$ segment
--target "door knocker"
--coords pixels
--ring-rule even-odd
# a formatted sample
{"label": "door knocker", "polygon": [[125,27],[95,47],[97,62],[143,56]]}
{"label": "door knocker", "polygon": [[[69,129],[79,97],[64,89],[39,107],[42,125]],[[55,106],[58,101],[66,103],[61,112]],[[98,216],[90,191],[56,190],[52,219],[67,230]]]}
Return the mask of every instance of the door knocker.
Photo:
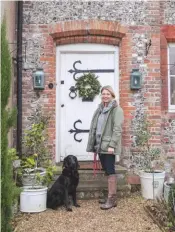
{"label": "door knocker", "polygon": [[76,86],[71,86],[69,90],[70,90],[69,96],[72,100],[73,99],[77,97],[77,92],[76,94],[77,90],[75,87]]}

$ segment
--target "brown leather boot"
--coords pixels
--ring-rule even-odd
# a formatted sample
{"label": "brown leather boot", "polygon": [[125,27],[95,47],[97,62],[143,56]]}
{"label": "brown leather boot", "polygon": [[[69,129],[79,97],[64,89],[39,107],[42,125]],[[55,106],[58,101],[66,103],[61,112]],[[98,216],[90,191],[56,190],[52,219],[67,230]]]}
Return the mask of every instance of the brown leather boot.
{"label": "brown leather boot", "polygon": [[108,180],[108,197],[106,202],[101,207],[102,210],[106,210],[117,206],[116,201],[116,175],[109,175]]}
{"label": "brown leather boot", "polygon": [[113,197],[108,197],[106,203],[101,206],[100,208],[103,210],[107,210],[117,206],[116,202]]}

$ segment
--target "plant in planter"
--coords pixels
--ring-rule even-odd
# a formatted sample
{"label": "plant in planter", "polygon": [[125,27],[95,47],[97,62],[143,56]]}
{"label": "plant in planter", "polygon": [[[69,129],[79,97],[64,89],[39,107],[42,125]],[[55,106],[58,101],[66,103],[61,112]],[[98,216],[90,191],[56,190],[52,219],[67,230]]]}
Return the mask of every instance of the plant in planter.
{"label": "plant in planter", "polygon": [[[18,174],[23,176],[26,171],[26,168],[29,176],[32,175],[33,178],[31,179],[33,180],[29,186],[31,188],[37,188],[41,186],[49,186],[53,178],[54,172],[57,170],[55,165],[53,164],[51,160],[47,160],[47,165],[45,168],[44,176],[37,168],[38,162],[37,154],[34,154],[34,155],[23,159],[19,168],[18,169]],[[28,173],[28,169],[30,170]],[[24,186],[22,187],[26,187],[28,186]]]}
{"label": "plant in planter", "polygon": [[150,139],[152,138],[151,129],[154,125],[148,120],[146,115],[144,115],[142,119],[143,120],[138,121],[138,124],[136,129],[134,139],[135,137],[135,146],[137,150],[136,152],[139,162],[138,168],[140,169],[139,174],[140,176],[142,193],[143,197],[147,199],[154,199],[155,197],[159,197],[162,195],[163,191],[163,186],[165,175],[165,171],[162,170],[163,165],[162,158],[162,154],[160,148],[154,147],[152,147],[150,143]]}
{"label": "plant in planter", "polygon": [[94,97],[100,93],[100,89],[101,87],[100,83],[95,75],[96,74],[90,73],[86,74],[82,75],[84,76],[79,77],[76,83],[76,89],[78,90],[79,96],[80,97],[82,97],[82,100],[85,101],[93,101]]}
{"label": "plant in planter", "polygon": [[46,169],[42,167],[38,167],[37,163],[38,155],[36,154],[30,155],[32,156],[22,158],[20,168],[18,168],[18,177],[19,175],[22,179],[22,185],[25,186],[33,186],[37,184],[41,184],[43,183],[39,183],[37,179],[37,174],[44,176],[46,173]]}
{"label": "plant in planter", "polygon": [[46,210],[47,189],[53,178],[54,173],[56,170],[56,166],[54,166],[50,160],[48,160],[48,164],[44,174],[39,172],[37,168],[38,164],[38,159],[39,161],[37,154],[34,154],[34,155],[27,158],[21,162],[20,173],[24,173],[25,170],[26,172],[26,167],[31,168],[32,172],[30,170],[29,177],[31,174],[33,178],[31,182],[32,186],[24,186],[20,196],[20,211],[25,212],[41,212],[45,210]]}
{"label": "plant in planter", "polygon": [[[49,152],[47,148],[47,141],[48,137],[46,129],[47,125],[47,121],[41,120],[39,122],[33,123],[30,129],[25,130],[25,135],[23,141],[23,143],[25,151],[25,155],[23,159],[22,160],[22,172],[23,170],[22,176],[22,180],[23,186],[27,186],[32,185],[32,181],[36,181],[34,177],[35,176],[34,172],[37,171],[42,176],[46,175],[46,171],[44,167],[47,166],[46,162],[51,159]],[[38,162],[35,162],[35,158],[36,160]]]}
{"label": "plant in planter", "polygon": [[[15,183],[17,183],[17,176],[20,177],[25,175],[27,169],[31,171],[26,173],[30,177],[32,176],[30,184],[32,185],[28,186],[24,186],[20,189],[18,188],[14,193],[16,197],[16,199],[19,194],[20,196],[20,210],[23,212],[40,212],[46,209],[46,204],[47,188],[53,179],[54,172],[56,171],[56,166],[54,166],[51,160],[47,160],[47,166],[46,166],[44,175],[38,171],[37,167],[38,163],[37,154],[35,154],[29,157],[25,157],[21,160],[17,155],[16,149],[12,148],[14,149],[9,149],[9,153],[13,162],[14,176]],[[13,212],[16,212],[18,207],[17,201],[14,202]]]}
{"label": "plant in planter", "polygon": [[39,108],[33,118],[33,123],[29,129],[25,130],[25,134],[23,139],[23,143],[25,152],[25,156],[23,155],[20,168],[18,169],[18,173],[22,176],[23,190],[20,195],[20,210],[23,212],[40,212],[45,210],[46,208],[47,188],[52,180],[56,168],[52,162],[52,157],[47,147],[47,142],[48,138],[47,129],[48,121],[50,117],[45,114],[44,116],[42,112]]}

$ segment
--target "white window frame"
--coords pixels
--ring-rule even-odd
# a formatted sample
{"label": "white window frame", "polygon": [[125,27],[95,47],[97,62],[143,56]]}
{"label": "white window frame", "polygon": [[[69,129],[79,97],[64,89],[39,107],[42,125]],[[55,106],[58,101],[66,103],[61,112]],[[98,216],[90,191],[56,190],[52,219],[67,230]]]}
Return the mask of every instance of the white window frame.
{"label": "white window frame", "polygon": [[169,43],[168,46],[168,63],[167,61],[168,65],[168,111],[171,112],[175,112],[175,105],[172,105],[170,101],[171,101],[171,100],[170,91],[171,93],[170,84],[170,64],[169,66],[170,62],[169,55],[169,50],[171,47],[175,47],[175,43]]}

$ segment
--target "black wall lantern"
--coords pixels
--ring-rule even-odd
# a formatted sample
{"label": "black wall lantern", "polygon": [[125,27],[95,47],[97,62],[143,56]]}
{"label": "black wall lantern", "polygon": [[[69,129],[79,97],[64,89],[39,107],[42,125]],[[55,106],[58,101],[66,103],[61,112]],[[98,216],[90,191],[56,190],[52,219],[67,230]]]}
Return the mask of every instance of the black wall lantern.
{"label": "black wall lantern", "polygon": [[142,75],[139,71],[139,69],[133,69],[131,74],[130,83],[130,87],[132,90],[136,90],[141,88],[142,80]]}
{"label": "black wall lantern", "polygon": [[33,74],[33,81],[34,81],[33,83],[34,89],[41,90],[45,89],[44,88],[45,82],[44,72],[42,68],[37,68],[36,72]]}

